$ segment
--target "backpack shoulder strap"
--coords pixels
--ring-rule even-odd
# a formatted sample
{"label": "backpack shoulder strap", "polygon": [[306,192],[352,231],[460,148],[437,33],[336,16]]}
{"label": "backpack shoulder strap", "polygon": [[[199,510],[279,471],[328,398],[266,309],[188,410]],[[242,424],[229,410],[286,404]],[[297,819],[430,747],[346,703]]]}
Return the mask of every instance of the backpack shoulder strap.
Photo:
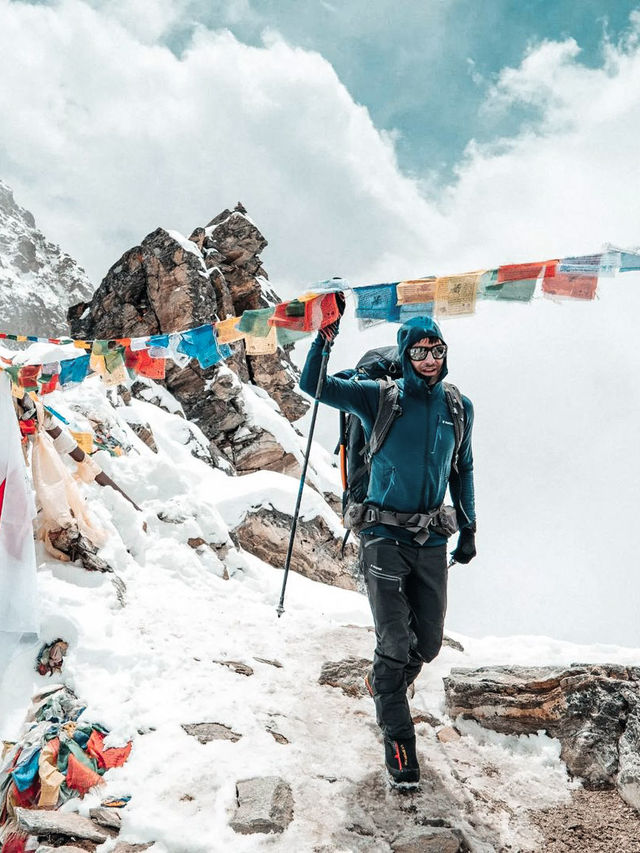
{"label": "backpack shoulder strap", "polygon": [[447,404],[453,421],[455,436],[455,444],[452,462],[452,470],[457,473],[458,469],[458,457],[464,431],[465,421],[465,412],[461,393],[457,387],[450,383],[443,382],[443,387]]}
{"label": "backpack shoulder strap", "polygon": [[397,384],[387,376],[378,380],[379,388],[379,400],[377,413],[370,438],[364,450],[365,460],[369,463],[373,455],[378,452],[384,442],[395,419],[403,412],[398,402],[399,396],[399,390]]}

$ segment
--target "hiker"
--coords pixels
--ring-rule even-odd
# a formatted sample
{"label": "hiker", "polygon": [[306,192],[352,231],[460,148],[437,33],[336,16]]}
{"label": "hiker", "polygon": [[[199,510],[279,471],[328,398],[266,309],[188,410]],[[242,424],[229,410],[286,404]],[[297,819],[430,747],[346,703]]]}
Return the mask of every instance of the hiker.
{"label": "hiker", "polygon": [[[385,761],[392,786],[416,787],[421,775],[415,749],[415,734],[406,693],[424,665],[434,659],[441,648],[447,597],[447,537],[459,526],[460,534],[452,558],[459,563],[468,563],[475,555],[475,515],[471,440],[473,404],[456,390],[464,422],[457,439],[453,416],[443,381],[447,373],[447,348],[438,325],[429,317],[414,317],[399,328],[397,339],[403,377],[395,381],[400,415],[394,419],[381,446],[370,458],[370,477],[366,498],[351,526],[360,533],[360,567],[364,576],[376,630],[376,646],[372,669],[364,680],[375,702],[377,719],[384,735]],[[370,440],[381,400],[381,384],[374,379],[326,377],[319,401],[357,416],[363,425],[366,441]],[[339,329],[339,320],[319,333],[310,350],[300,380],[300,388],[311,396],[315,393],[325,339],[333,340]],[[442,506],[448,485],[455,508]]]}

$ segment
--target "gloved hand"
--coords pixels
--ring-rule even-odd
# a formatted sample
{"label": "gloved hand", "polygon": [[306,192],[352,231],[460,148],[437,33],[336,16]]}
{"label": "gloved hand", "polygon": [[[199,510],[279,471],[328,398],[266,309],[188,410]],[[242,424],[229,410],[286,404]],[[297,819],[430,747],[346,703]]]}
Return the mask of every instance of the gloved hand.
{"label": "gloved hand", "polygon": [[339,332],[340,321],[345,309],[346,303],[345,297],[343,291],[339,291],[335,293],[337,307],[339,311],[339,318],[332,323],[320,329],[319,334],[326,340],[333,341]]}
{"label": "gloved hand", "polygon": [[476,555],[475,539],[476,523],[474,522],[470,525],[460,530],[457,547],[452,554],[452,558],[458,563],[463,564],[469,563]]}

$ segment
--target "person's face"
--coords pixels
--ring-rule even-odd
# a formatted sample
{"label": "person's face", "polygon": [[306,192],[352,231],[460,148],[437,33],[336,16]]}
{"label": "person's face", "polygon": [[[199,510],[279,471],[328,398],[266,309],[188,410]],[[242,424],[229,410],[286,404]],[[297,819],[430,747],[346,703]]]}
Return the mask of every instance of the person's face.
{"label": "person's face", "polygon": [[413,344],[410,350],[416,347],[425,347],[428,351],[425,358],[418,361],[411,359],[412,365],[416,373],[426,379],[429,384],[435,383],[443,367],[446,352],[439,358],[434,358],[432,348],[443,344],[439,338],[426,337]]}

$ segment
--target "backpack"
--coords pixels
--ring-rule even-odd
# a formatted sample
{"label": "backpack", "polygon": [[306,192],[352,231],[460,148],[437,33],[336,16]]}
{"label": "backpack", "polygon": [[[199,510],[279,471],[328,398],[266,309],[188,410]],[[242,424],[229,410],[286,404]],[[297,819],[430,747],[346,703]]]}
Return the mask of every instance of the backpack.
{"label": "backpack", "polygon": [[[336,375],[342,378],[378,380],[380,387],[379,405],[369,441],[367,443],[361,422],[357,416],[340,411],[340,440],[336,450],[339,454],[343,490],[342,503],[343,519],[347,516],[349,507],[362,504],[367,497],[372,459],[382,446],[395,419],[403,413],[398,400],[400,392],[394,380],[402,377],[402,365],[399,359],[397,347],[382,347],[367,351],[357,363],[355,370],[344,371]],[[458,456],[464,430],[465,416],[461,393],[454,384],[443,382],[445,396],[454,427],[455,443],[451,470],[457,473]]]}

